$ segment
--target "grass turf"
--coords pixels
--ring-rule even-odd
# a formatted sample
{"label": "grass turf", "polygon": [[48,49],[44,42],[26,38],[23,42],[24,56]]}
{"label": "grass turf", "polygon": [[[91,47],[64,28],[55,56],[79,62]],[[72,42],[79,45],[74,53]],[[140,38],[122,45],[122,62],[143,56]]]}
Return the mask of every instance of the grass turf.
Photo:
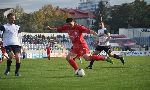
{"label": "grass turf", "polygon": [[[28,59],[22,60],[20,72],[22,76],[18,77],[14,76],[15,67],[15,63],[14,59],[11,67],[11,71],[8,77],[3,74],[6,65],[6,61],[5,61],[1,64],[0,65],[0,77],[1,75],[0,84],[0,90],[150,90],[150,57],[148,56],[141,56],[139,57],[125,57],[126,61],[125,65],[122,65],[120,61],[116,59],[114,59],[114,63],[113,65],[109,63],[105,62],[95,62],[92,70],[86,69],[84,69],[87,76],[83,77],[76,77],[73,70],[69,64],[68,64],[64,58],[51,58],[51,60],[50,61],[45,58],[46,59]],[[90,62],[84,61],[81,65],[78,59],[77,62],[79,64],[80,68],[85,68],[89,63]]]}

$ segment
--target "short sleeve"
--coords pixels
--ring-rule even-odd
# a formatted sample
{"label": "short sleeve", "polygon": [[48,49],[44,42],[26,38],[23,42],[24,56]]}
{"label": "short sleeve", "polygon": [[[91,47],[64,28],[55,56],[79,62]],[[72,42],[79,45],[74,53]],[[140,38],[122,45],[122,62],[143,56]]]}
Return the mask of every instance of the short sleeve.
{"label": "short sleeve", "polygon": [[58,33],[59,32],[64,32],[68,29],[70,28],[66,25],[63,26],[57,28]]}
{"label": "short sleeve", "polygon": [[108,34],[109,33],[108,30],[104,30],[104,34]]}
{"label": "short sleeve", "polygon": [[18,33],[22,33],[21,32],[20,26],[16,25],[16,27],[18,31]]}
{"label": "short sleeve", "polygon": [[20,28],[20,26],[16,25],[17,30],[21,29]]}
{"label": "short sleeve", "polygon": [[86,26],[80,26],[79,24],[79,28],[82,33],[88,33],[89,34],[90,33],[90,29],[85,27]]}
{"label": "short sleeve", "polygon": [[5,27],[4,26],[0,26],[0,30],[3,31],[5,31]]}

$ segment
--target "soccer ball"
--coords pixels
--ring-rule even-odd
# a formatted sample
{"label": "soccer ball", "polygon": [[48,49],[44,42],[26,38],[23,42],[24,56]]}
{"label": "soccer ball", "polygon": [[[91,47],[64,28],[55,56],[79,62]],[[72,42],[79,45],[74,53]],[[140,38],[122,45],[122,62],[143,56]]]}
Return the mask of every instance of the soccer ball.
{"label": "soccer ball", "polygon": [[85,73],[83,69],[79,69],[76,71],[76,75],[80,77],[86,76],[85,75]]}

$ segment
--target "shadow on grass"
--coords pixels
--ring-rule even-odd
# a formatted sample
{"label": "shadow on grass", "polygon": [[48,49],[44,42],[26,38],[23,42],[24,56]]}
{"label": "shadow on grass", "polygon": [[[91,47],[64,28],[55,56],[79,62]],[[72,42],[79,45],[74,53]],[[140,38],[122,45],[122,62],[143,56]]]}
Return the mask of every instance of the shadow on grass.
{"label": "shadow on grass", "polygon": [[44,77],[45,78],[60,78],[58,79],[65,78],[72,78],[77,76],[71,76],[67,75],[69,76],[66,75],[64,76],[56,76]]}
{"label": "shadow on grass", "polygon": [[99,67],[102,68],[116,68],[114,69],[119,68],[130,68],[130,67],[118,66],[114,66],[112,67]]}
{"label": "shadow on grass", "polygon": [[21,79],[25,77],[20,76],[1,76],[0,78],[1,80],[8,79]]}
{"label": "shadow on grass", "polygon": [[58,69],[46,69],[48,70],[44,70],[47,71],[61,71]]}
{"label": "shadow on grass", "polygon": [[71,69],[69,68],[58,68],[56,69],[47,69],[44,71],[60,71],[65,70],[66,72],[66,69]]}

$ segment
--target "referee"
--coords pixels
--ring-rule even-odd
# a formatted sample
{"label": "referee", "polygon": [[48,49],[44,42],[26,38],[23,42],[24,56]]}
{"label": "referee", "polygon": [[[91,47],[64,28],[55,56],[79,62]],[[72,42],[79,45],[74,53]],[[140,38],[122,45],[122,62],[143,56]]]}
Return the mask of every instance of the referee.
{"label": "referee", "polygon": [[14,14],[12,13],[10,13],[7,15],[8,23],[1,26],[0,25],[0,29],[3,33],[3,46],[5,47],[6,51],[7,55],[8,53],[9,59],[7,61],[7,65],[6,69],[4,73],[6,75],[8,75],[10,71],[10,67],[12,62],[13,57],[15,56],[16,61],[16,65],[15,76],[20,76],[19,71],[21,62],[20,61],[21,45],[19,38],[19,34],[18,36],[19,32],[18,33],[20,26],[16,25],[15,26],[15,21],[16,19]]}

